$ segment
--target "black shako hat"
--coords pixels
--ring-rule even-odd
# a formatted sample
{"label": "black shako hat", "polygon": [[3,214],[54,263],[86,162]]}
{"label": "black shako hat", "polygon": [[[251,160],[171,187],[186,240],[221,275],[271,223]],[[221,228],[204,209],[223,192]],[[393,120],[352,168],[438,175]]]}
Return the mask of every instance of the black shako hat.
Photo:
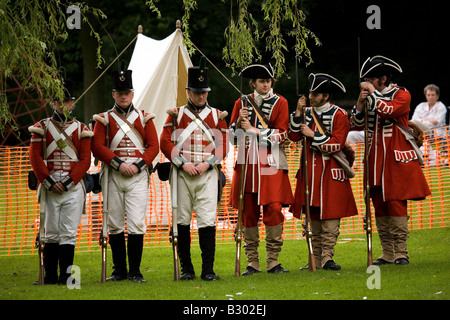
{"label": "black shako hat", "polygon": [[[68,80],[68,79],[63,81],[64,99],[64,101],[71,100],[75,100],[74,91],[74,83],[72,80]],[[57,100],[59,98],[55,97],[54,96],[53,100]]]}
{"label": "black shako hat", "polygon": [[390,59],[380,55],[376,55],[376,56],[368,58],[363,64],[360,73],[360,79],[386,76],[390,76],[402,73],[402,70],[399,64],[394,61]]}
{"label": "black shako hat", "polygon": [[74,82],[71,80],[65,80],[63,84],[64,88],[64,99],[67,100],[75,100],[74,91]]}
{"label": "black shako hat", "polygon": [[211,91],[208,82],[208,69],[206,66],[206,59],[203,55],[200,59],[200,63],[199,66],[189,67],[188,70],[188,83],[186,89],[197,92],[207,92]]}
{"label": "black shako hat", "polygon": [[122,70],[118,71],[114,70],[111,74],[113,87],[112,91],[134,91],[132,81],[132,70]]}
{"label": "black shako hat", "polygon": [[252,65],[246,67],[241,71],[240,75],[245,78],[250,79],[267,79],[274,78],[274,71],[271,65],[256,64],[252,64]]}
{"label": "black shako hat", "polygon": [[345,87],[340,81],[333,77],[327,74],[323,73],[317,73],[315,74],[311,73],[308,77],[310,91],[317,93],[329,93],[329,94],[342,92],[345,93],[346,91]]}

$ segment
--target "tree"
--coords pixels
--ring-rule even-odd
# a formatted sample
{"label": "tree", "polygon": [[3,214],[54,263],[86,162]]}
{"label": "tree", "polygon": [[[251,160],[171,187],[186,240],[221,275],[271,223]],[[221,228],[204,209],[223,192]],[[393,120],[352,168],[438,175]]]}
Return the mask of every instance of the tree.
{"label": "tree", "polygon": [[[2,37],[0,41],[0,92],[5,92],[7,79],[12,75],[23,80],[26,87],[34,88],[42,99],[49,99],[55,97],[62,100],[64,95],[62,84],[64,80],[61,74],[55,52],[57,45],[67,39],[67,18],[66,14],[72,3],[63,3],[58,0],[41,1],[37,0],[19,0],[15,1],[5,0],[0,0],[0,33]],[[75,3],[75,7],[79,9],[79,18],[89,25],[93,37],[97,39],[97,66],[101,65],[103,60],[100,53],[101,47],[101,41],[99,36],[85,16],[90,13],[97,18],[107,18],[101,10],[87,6],[83,3]],[[2,94],[0,100],[0,133],[8,126],[16,126],[15,121],[10,112],[6,96]]]}
{"label": "tree", "polygon": [[[144,0],[135,0],[119,4],[113,1],[105,1],[104,8],[114,21],[107,20],[104,26],[99,19],[106,19],[106,15],[100,10],[83,3],[62,2],[58,0],[51,0],[43,2],[39,0],[0,0],[0,45],[0,93],[6,89],[6,80],[12,75],[25,79],[31,78],[27,85],[34,88],[42,99],[63,98],[62,80],[57,57],[59,50],[70,47],[82,51],[76,69],[82,62],[84,73],[84,88],[88,87],[92,81],[109,62],[108,58],[114,54],[110,51],[103,57],[102,45],[106,38],[97,33],[96,29],[103,27],[112,43],[117,42],[118,37],[129,37],[129,28],[136,30],[138,22],[143,19],[147,22],[152,20],[151,29],[166,33],[168,24],[171,19],[182,19],[182,28],[188,49],[193,55],[195,51],[191,38],[191,29],[206,24],[208,29],[214,29],[215,39],[225,33],[225,37],[217,42],[206,38],[203,43],[198,43],[202,48],[215,50],[209,53],[222,68],[230,69],[235,74],[248,64],[260,61],[269,53],[270,57],[264,61],[273,60],[277,78],[286,74],[285,53],[293,48],[297,59],[305,58],[307,65],[313,61],[307,45],[307,39],[313,39],[316,45],[321,45],[319,40],[305,25],[305,15],[299,7],[298,0],[216,0],[214,11],[223,10],[220,27],[216,22],[214,16],[210,16],[212,1],[182,0],[159,3],[159,0],[149,0],[145,2],[146,8],[157,14],[158,22],[137,6],[142,6]],[[71,43],[67,46],[67,10],[72,4],[79,8],[83,23],[79,42],[76,47]],[[97,113],[96,108],[103,108],[99,102],[94,102],[102,92],[101,84],[91,91],[92,96],[85,100],[84,122],[88,121],[91,112]],[[0,101],[0,133],[8,126],[14,126],[14,119],[9,110],[6,96],[2,95]],[[196,14],[194,21],[190,19],[198,9],[198,2],[203,10],[208,7],[200,20]],[[106,28],[114,31],[114,40],[110,37]],[[127,9],[134,10],[127,15]],[[228,7],[230,15],[225,15]],[[224,43],[223,47],[219,48],[219,43]],[[163,17],[162,13],[172,16]],[[192,38],[198,39],[195,33]],[[229,24],[225,21],[230,18]]]}
{"label": "tree", "polygon": [[[243,0],[220,0],[225,6],[229,1],[230,11],[230,22],[225,31],[226,44],[223,50],[223,58],[227,66],[235,72],[250,64],[261,60],[262,56],[258,47],[260,40],[265,40],[265,50],[271,53],[271,57],[274,61],[275,77],[280,77],[286,73],[284,52],[289,51],[285,37],[291,37],[295,41],[294,48],[296,59],[305,58],[307,66],[314,61],[306,42],[309,38],[313,39],[316,45],[321,45],[319,38],[304,25],[306,17],[303,11],[299,7],[297,0],[265,0],[261,1]],[[186,44],[192,54],[194,50],[189,36],[189,20],[191,12],[197,8],[197,0],[183,0],[184,14],[182,21],[182,27]],[[160,13],[155,4],[158,0],[147,0],[148,6],[160,16]],[[237,8],[232,4],[237,3]],[[257,21],[259,16],[262,21]],[[258,5],[249,5],[253,3]]]}

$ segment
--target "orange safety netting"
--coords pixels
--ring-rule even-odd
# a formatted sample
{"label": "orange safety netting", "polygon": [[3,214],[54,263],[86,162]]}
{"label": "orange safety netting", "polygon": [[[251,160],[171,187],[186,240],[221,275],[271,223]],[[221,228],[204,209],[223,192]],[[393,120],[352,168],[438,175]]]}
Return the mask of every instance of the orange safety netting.
{"label": "orange safety netting", "polygon": [[[11,255],[30,254],[35,252],[34,242],[39,229],[39,207],[36,197],[36,192],[28,189],[27,182],[27,174],[31,168],[28,157],[28,148],[0,146],[0,255]],[[424,201],[408,201],[409,221],[410,229],[448,227],[450,214],[450,172],[448,151],[450,142],[449,127],[445,127],[426,132],[423,150],[425,162],[423,170],[433,194]],[[170,190],[169,182],[161,182],[156,174],[152,174],[150,179],[146,219],[147,231],[145,238],[145,247],[169,246],[171,215]],[[102,225],[101,194],[88,193],[86,199],[86,212],[83,216],[78,232],[76,251],[95,251],[100,249],[98,240]],[[223,163],[223,168],[227,181],[217,215],[217,243],[229,243],[234,241],[234,230],[238,212],[228,206],[232,173],[236,152],[232,153]],[[358,216],[341,219],[341,235],[364,234],[363,217],[365,210],[363,191],[363,176],[362,163],[364,147],[363,142],[351,143],[356,152],[355,168],[356,176],[351,181],[359,212]],[[285,219],[284,234],[285,239],[302,239],[302,221],[293,217],[288,208],[284,208]],[[286,146],[292,187],[295,188],[295,175],[300,164],[301,145],[297,143],[288,142]],[[198,234],[196,230],[195,212],[193,222],[193,241],[198,241]],[[92,166],[90,172],[98,172],[99,166]],[[261,233],[264,234],[264,226],[261,222]],[[158,161],[164,161],[162,154]],[[374,212],[372,207],[372,217]]]}

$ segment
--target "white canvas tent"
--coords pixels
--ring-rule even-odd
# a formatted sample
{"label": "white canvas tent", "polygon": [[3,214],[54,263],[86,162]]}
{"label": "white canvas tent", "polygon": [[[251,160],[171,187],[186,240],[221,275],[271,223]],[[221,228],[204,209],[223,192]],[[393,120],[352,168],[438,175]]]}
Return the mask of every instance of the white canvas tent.
{"label": "white canvas tent", "polygon": [[186,95],[187,75],[188,68],[193,66],[186,48],[183,44],[183,38],[181,30],[177,27],[174,33],[162,40],[156,40],[139,33],[136,42],[128,69],[133,71],[132,76],[135,92],[133,103],[137,108],[156,115],[154,122],[159,137],[162,131],[163,125],[167,117],[166,109],[177,107],[186,104],[187,99]]}

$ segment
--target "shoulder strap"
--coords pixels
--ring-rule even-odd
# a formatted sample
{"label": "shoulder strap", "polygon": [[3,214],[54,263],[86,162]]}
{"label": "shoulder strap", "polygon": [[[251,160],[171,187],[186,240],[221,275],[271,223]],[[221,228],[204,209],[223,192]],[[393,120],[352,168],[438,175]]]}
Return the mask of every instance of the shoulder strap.
{"label": "shoulder strap", "polygon": [[[113,113],[117,116],[124,122],[125,122],[137,137],[142,144],[143,146],[144,144],[144,140],[142,136],[139,131],[135,128],[134,124],[130,123],[127,118],[118,113],[114,108]],[[138,116],[141,116],[141,114],[137,111],[138,112]],[[140,118],[140,119],[142,123],[143,118]]]}
{"label": "shoulder strap", "polygon": [[45,122],[44,129],[43,141],[42,146],[43,158],[45,162],[47,159],[47,147],[46,143],[47,139],[47,129],[49,122],[51,118],[47,118]]}
{"label": "shoulder strap", "polygon": [[[52,119],[50,120],[55,127],[58,131],[58,132],[63,134],[69,147],[73,150],[77,158],[79,158],[79,155],[75,145],[74,144],[71,138],[72,137],[69,137],[65,131],[57,122]],[[79,127],[79,125],[77,122],[77,126]]]}
{"label": "shoulder strap", "polygon": [[329,136],[330,134],[330,133],[325,127],[323,123],[318,116],[314,109],[315,108],[311,108],[311,113],[315,123],[318,128],[318,129],[321,134]]}
{"label": "shoulder strap", "polygon": [[398,121],[396,118],[391,118],[391,121],[400,128],[402,129],[409,134],[415,139],[419,139],[419,137],[413,132],[408,128],[407,128],[399,122]]}
{"label": "shoulder strap", "polygon": [[255,111],[256,114],[264,129],[266,129],[270,127],[271,125],[269,120],[265,114],[263,112],[251,95],[248,95],[246,96],[252,107]]}

